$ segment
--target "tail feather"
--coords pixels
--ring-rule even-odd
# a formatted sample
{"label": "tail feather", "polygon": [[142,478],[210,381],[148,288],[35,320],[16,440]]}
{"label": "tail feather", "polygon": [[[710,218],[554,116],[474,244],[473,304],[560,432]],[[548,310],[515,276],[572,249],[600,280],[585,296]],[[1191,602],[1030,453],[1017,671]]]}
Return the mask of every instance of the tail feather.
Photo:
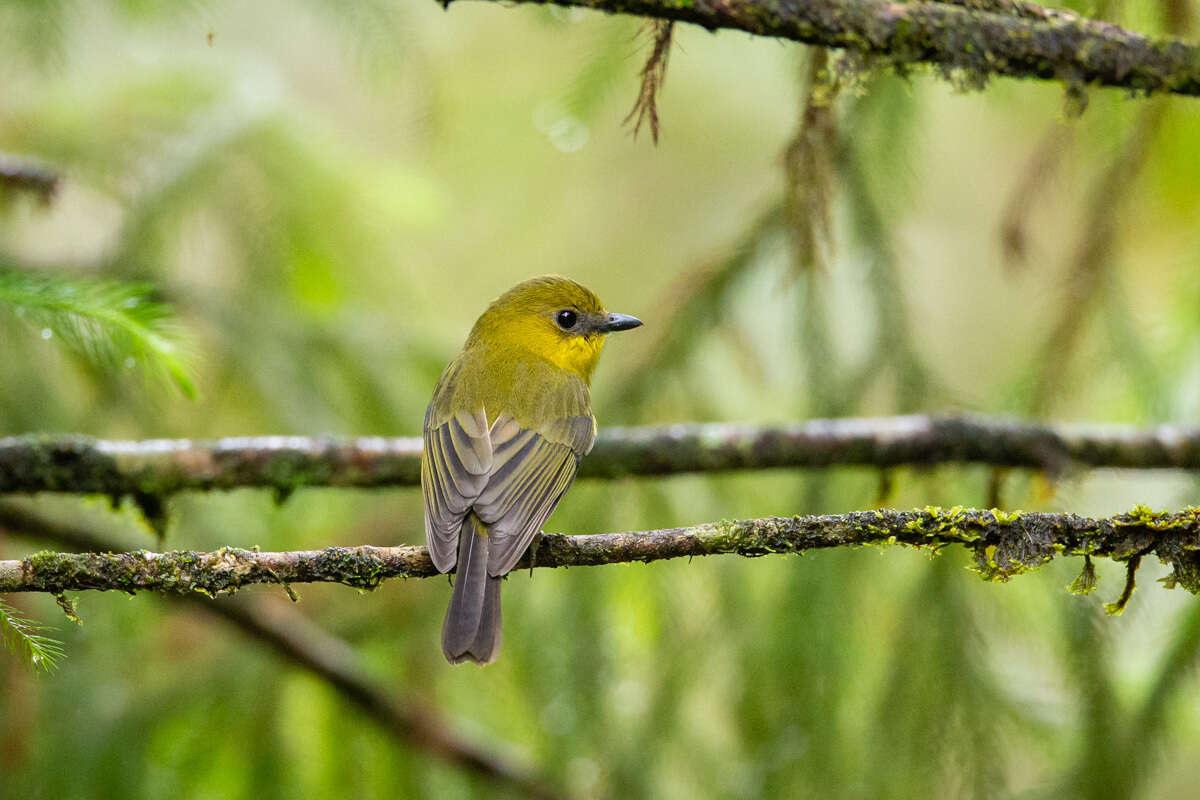
{"label": "tail feather", "polygon": [[447,660],[455,664],[468,660],[480,665],[492,662],[498,656],[502,638],[501,615],[501,578],[490,576],[487,571],[489,541],[486,529],[474,514],[468,514],[461,529],[456,575],[452,596],[443,626],[442,647]]}
{"label": "tail feather", "polygon": [[482,664],[490,663],[498,657],[502,641],[501,606],[501,577],[487,576],[479,624],[470,652],[474,655],[475,663]]}

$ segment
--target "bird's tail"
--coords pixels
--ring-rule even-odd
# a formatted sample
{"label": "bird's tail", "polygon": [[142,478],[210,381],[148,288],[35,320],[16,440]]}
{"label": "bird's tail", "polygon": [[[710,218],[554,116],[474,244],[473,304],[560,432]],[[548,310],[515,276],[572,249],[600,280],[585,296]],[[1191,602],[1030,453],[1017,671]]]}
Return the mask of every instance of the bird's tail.
{"label": "bird's tail", "polygon": [[481,665],[492,662],[498,656],[502,639],[501,612],[501,578],[490,576],[487,569],[489,541],[486,528],[474,513],[470,513],[464,520],[459,537],[459,549],[453,593],[443,626],[442,645],[445,656],[453,665],[468,660]]}

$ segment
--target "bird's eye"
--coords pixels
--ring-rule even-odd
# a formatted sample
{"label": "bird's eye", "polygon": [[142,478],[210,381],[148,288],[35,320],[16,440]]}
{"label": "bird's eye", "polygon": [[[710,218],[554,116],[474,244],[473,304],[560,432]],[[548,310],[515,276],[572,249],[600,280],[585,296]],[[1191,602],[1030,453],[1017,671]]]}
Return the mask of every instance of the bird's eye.
{"label": "bird's eye", "polygon": [[561,329],[566,330],[570,330],[574,328],[578,321],[578,315],[574,310],[560,310],[556,315],[556,322]]}

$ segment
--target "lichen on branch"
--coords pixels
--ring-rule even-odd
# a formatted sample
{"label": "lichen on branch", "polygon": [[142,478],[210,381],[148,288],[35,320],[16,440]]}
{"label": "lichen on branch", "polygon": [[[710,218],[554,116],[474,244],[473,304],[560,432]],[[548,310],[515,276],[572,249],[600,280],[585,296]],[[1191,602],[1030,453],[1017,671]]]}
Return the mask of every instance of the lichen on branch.
{"label": "lichen on branch", "polygon": [[927,63],[979,77],[997,75],[1061,81],[1073,86],[1092,84],[1124,88],[1147,93],[1163,91],[1200,96],[1200,47],[1177,39],[1156,39],[1107,23],[1080,17],[1068,11],[1046,9],[1029,2],[1014,3],[1005,10],[1001,4],[979,3],[997,10],[982,10],[967,3],[920,2],[902,3],[885,0],[517,0],[523,2],[581,7],[608,12],[698,24],[712,31],[724,28],[878,56],[895,65]]}
{"label": "lichen on branch", "polygon": [[[973,569],[984,579],[1002,581],[1040,567],[1059,556],[1085,557],[1084,570],[1092,574],[1092,560],[1103,557],[1130,565],[1129,590],[1109,611],[1119,613],[1132,589],[1132,574],[1143,557],[1153,554],[1174,570],[1164,582],[1200,594],[1200,507],[1174,512],[1154,512],[1143,507],[1105,520],[1066,514],[930,508],[909,511],[881,510],[834,515],[756,518],[650,531],[583,535],[544,534],[539,542],[533,566],[544,568],[598,565],[724,554],[752,557],[851,546],[900,544],[937,551],[949,545],[962,545],[973,554]],[[413,546],[360,546],[276,553],[225,547],[215,552],[39,553],[20,560],[0,561],[0,593],[92,590],[145,591],[216,596],[251,584],[333,582],[371,590],[388,578],[437,576],[425,548]],[[0,527],[62,541],[51,524],[9,504],[0,506]],[[529,553],[519,566],[531,566]]]}

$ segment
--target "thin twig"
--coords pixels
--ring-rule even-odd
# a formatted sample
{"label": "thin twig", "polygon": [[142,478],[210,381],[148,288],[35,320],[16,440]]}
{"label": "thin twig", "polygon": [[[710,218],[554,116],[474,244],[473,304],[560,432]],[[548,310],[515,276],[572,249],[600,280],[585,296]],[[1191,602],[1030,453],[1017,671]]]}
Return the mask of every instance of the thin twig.
{"label": "thin twig", "polygon": [[1012,271],[1025,264],[1029,250],[1029,226],[1038,195],[1042,193],[1062,160],[1062,155],[1072,141],[1073,128],[1056,121],[1045,131],[1026,163],[1019,182],[1010,195],[1001,221],[1000,236],[1006,266]]}
{"label": "thin twig", "polygon": [[1064,368],[1077,345],[1095,298],[1110,276],[1114,254],[1113,246],[1122,199],[1127,198],[1148,157],[1151,145],[1165,117],[1166,107],[1160,99],[1143,108],[1136,128],[1130,132],[1117,156],[1093,188],[1090,196],[1089,211],[1071,260],[1061,315],[1048,335],[1037,362],[1042,365],[1029,402],[1030,411],[1038,414],[1046,409],[1069,372]]}
{"label": "thin twig", "polygon": [[834,106],[840,86],[829,69],[827,48],[813,48],[807,66],[802,109],[796,132],[784,152],[783,163],[786,180],[784,203],[786,223],[796,272],[824,271],[824,254],[832,243],[831,205],[838,152],[838,139]]}

